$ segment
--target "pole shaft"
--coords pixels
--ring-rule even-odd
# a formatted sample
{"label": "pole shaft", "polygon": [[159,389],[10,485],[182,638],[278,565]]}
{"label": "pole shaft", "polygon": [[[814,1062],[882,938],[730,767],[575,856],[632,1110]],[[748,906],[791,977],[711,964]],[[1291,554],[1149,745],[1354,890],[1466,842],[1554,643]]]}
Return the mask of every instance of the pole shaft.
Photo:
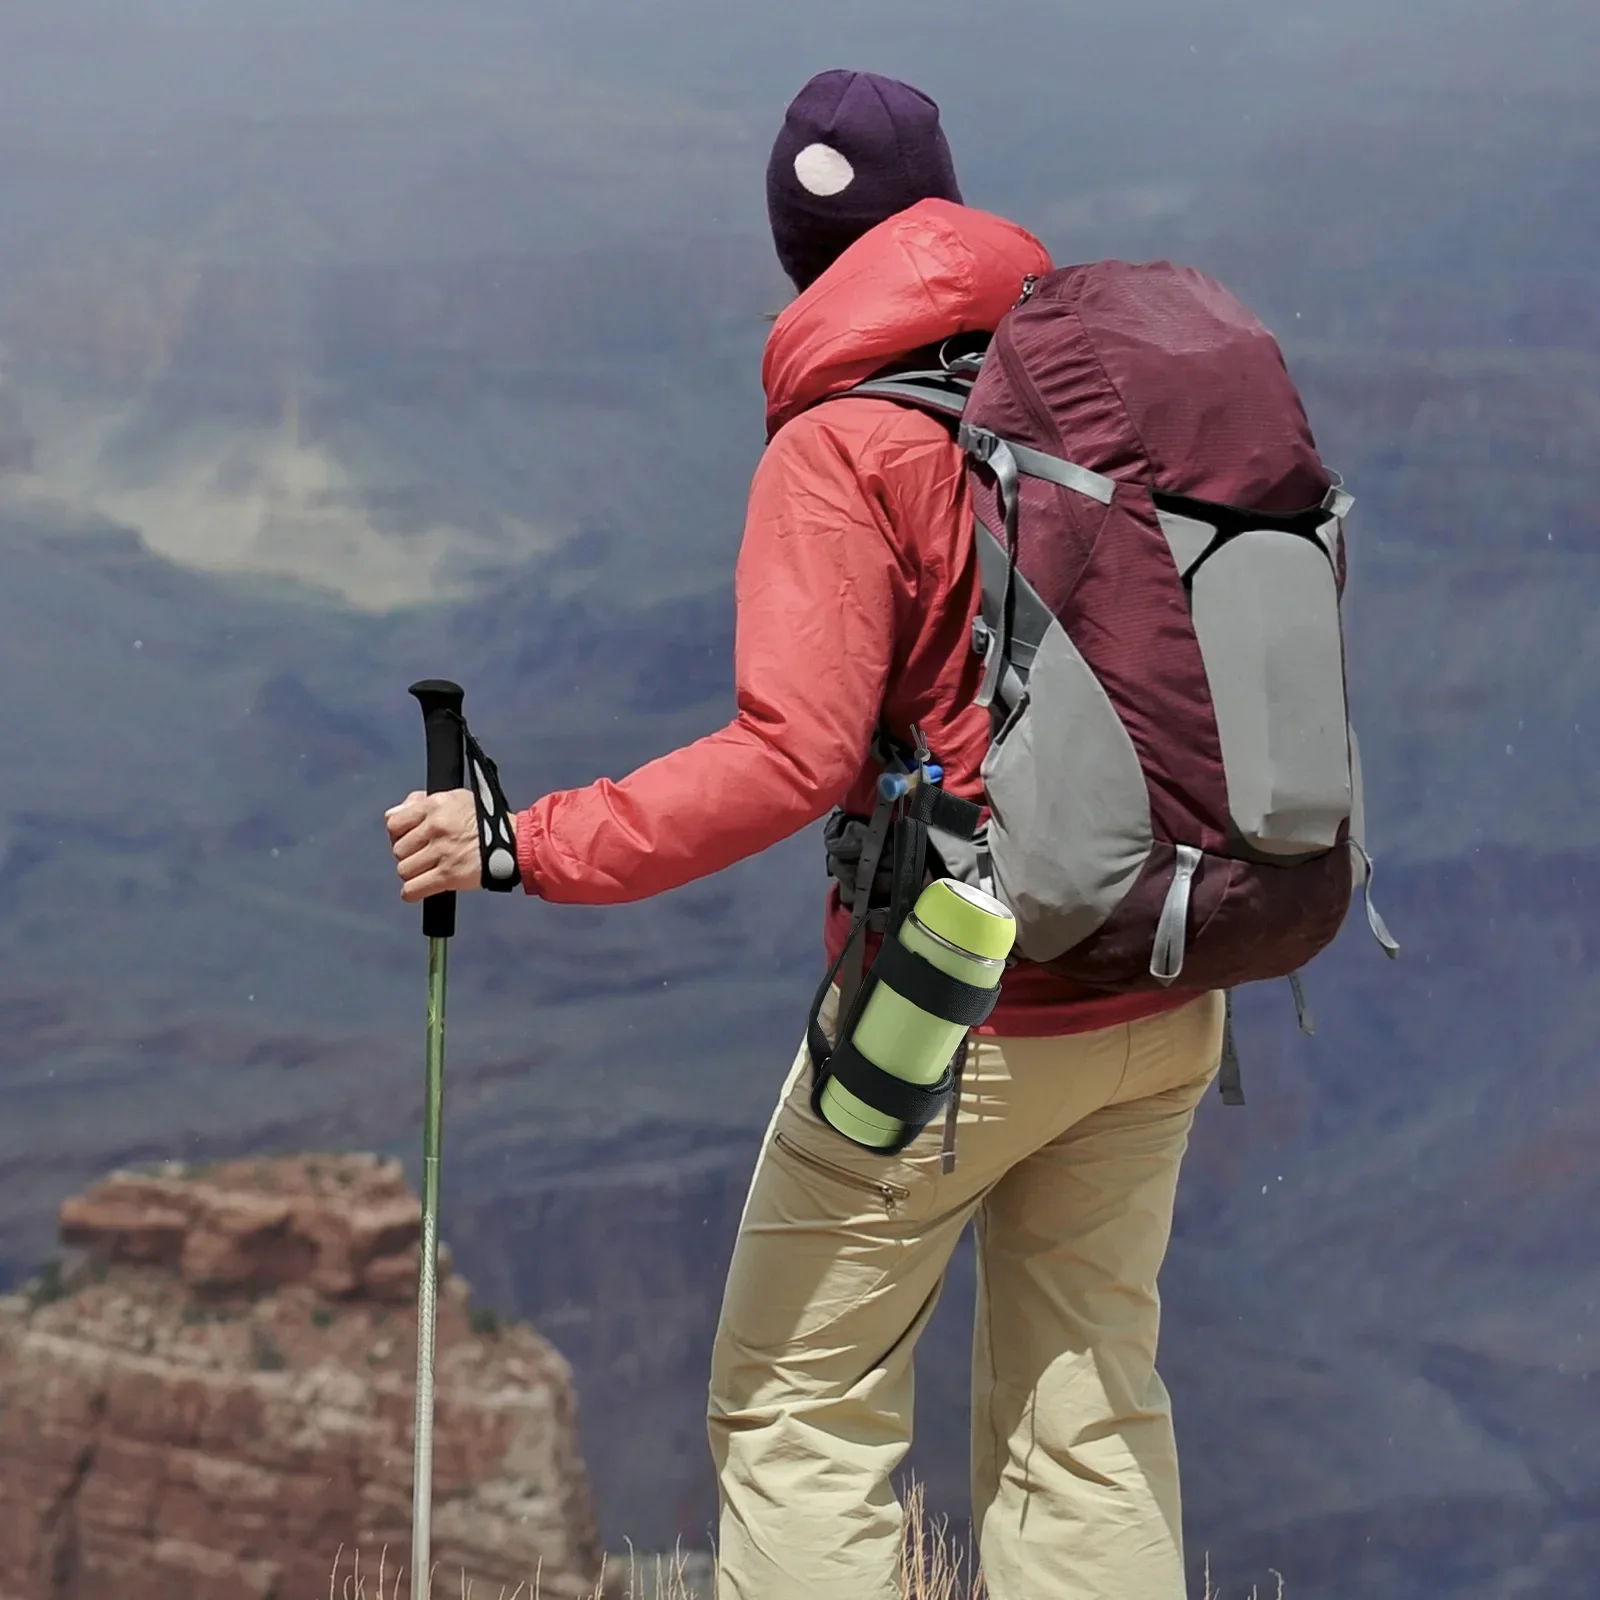
{"label": "pole shaft", "polygon": [[448,939],[437,936],[429,940],[429,965],[418,1310],[416,1402],[414,1440],[413,1531],[411,1600],[428,1600],[431,1562],[430,1537],[432,1484],[440,1146],[441,1140],[445,1003]]}

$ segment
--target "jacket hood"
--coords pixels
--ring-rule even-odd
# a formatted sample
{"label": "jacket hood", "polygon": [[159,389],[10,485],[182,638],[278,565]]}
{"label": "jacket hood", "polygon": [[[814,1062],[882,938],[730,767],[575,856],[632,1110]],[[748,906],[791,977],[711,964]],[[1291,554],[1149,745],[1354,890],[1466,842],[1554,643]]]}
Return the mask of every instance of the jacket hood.
{"label": "jacket hood", "polygon": [[859,239],[805,292],[787,307],[769,334],[763,362],[768,438],[803,410],[862,381],[887,364],[925,346],[961,333],[992,332],[1021,294],[1024,277],[1049,273],[1052,264],[1045,248],[1025,230],[997,216],[942,200],[925,200],[892,217]]}

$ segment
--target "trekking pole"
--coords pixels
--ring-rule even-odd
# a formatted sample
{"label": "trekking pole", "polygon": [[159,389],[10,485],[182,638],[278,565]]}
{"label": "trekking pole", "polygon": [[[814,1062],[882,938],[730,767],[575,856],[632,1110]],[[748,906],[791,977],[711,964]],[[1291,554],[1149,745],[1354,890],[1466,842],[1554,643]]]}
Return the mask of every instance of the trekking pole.
{"label": "trekking pole", "polygon": [[[430,1536],[433,1446],[439,1175],[442,1110],[443,1042],[448,941],[455,933],[456,893],[446,891],[423,901],[423,928],[429,951],[418,1316],[414,1457],[411,1600],[428,1600],[431,1572]],[[465,744],[461,713],[465,692],[447,680],[427,680],[414,684],[409,691],[421,704],[426,740],[427,792],[431,794],[465,786]]]}

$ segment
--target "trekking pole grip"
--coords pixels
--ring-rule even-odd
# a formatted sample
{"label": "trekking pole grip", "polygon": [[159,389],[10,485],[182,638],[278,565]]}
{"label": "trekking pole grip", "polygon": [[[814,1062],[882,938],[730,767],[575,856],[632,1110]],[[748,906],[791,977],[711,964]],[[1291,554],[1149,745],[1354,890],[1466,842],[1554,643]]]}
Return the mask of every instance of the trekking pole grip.
{"label": "trekking pole grip", "polygon": [[[466,780],[465,743],[461,718],[465,694],[460,686],[447,680],[435,679],[414,683],[408,691],[420,702],[425,730],[427,792],[431,794],[463,788]],[[423,931],[427,938],[450,938],[455,932],[456,893],[452,891],[429,896],[423,903]]]}

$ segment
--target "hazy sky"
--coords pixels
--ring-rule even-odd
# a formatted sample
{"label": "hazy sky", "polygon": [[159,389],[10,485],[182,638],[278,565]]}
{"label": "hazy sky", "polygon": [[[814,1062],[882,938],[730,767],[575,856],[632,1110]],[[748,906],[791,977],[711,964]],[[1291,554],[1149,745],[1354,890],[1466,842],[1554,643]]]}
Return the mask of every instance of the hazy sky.
{"label": "hazy sky", "polygon": [[[1058,0],[993,0],[979,9],[962,0],[811,0],[759,7],[737,0],[592,0],[560,5],[510,0],[9,0],[0,16],[0,118],[14,130],[202,115],[287,115],[445,100],[520,81],[534,103],[571,70],[634,94],[735,114],[763,132],[806,73],[834,65],[864,66],[923,82],[944,102],[957,134],[984,147],[1070,165],[1082,159],[1083,137],[1098,127],[1101,159],[1128,138],[1167,142],[1175,159],[1256,119],[1288,112],[1337,121],[1344,106],[1424,88],[1587,91],[1600,56],[1600,9],[1585,0],[1233,0],[1204,6],[1176,0],[1121,0],[1095,8],[1062,6]],[[1074,147],[1023,151],[1031,137],[1073,131]]]}
{"label": "hazy sky", "polygon": [[[670,358],[684,391],[642,406],[663,460],[684,459],[684,436],[732,443],[685,469],[683,528],[731,525],[756,444],[760,312],[787,294],[765,235],[763,168],[785,102],[812,71],[846,64],[908,77],[941,101],[969,202],[1016,216],[1063,259],[1171,253],[1217,272],[1293,334],[1388,346],[1504,342],[1505,304],[1536,274],[1590,274],[1600,229],[1588,192],[1595,139],[1591,74],[1600,64],[1600,7],[1591,0],[1228,0],[1211,6],[1142,0],[1073,9],[1054,0],[822,0],[758,6],[723,0],[8,0],[0,9],[0,338],[19,386],[32,357],[81,359],[108,376],[141,348],[206,379],[268,373],[298,503],[422,476],[434,500],[514,508],[514,518],[573,523],[529,413],[498,419],[449,408],[463,431],[446,449],[438,420],[418,431],[383,373],[412,361],[481,395],[491,370],[520,362],[525,373],[622,381],[642,355]],[[257,490],[223,514],[210,496],[241,476],[190,430],[197,456],[157,469],[147,441],[174,420],[172,391],[129,441],[123,417],[66,415],[36,391],[21,394],[49,481],[188,550],[170,529],[254,528]],[[297,381],[365,382],[379,405],[333,463],[299,453]],[[220,284],[194,297],[208,268],[257,275],[244,300]],[[318,558],[336,542],[320,525],[302,536]],[[187,420],[205,419],[212,397],[190,388]],[[530,540],[513,527],[490,546],[524,552]],[[723,571],[729,554],[719,534],[706,570]],[[125,436],[120,464],[104,448],[113,426]],[[626,526],[645,512],[630,501],[613,513]]]}

